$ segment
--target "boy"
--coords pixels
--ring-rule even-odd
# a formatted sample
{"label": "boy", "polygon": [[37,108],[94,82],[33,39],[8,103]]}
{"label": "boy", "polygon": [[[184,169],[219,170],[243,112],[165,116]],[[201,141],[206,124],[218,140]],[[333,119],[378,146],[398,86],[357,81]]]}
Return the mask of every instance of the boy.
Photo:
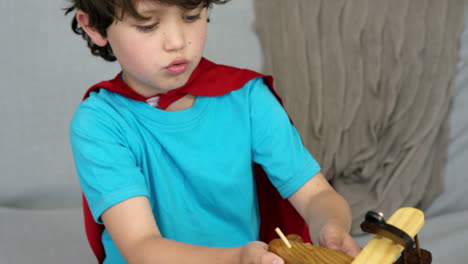
{"label": "boy", "polygon": [[267,245],[259,240],[260,217],[257,199],[256,184],[252,171],[252,162],[260,164],[283,197],[287,198],[309,225],[311,237],[322,245],[355,256],[360,250],[348,233],[350,226],[350,210],[344,199],[335,192],[321,174],[319,166],[306,150],[283,108],[265,83],[271,85],[271,78],[253,72],[215,64],[202,57],[208,20],[207,9],[214,3],[221,4],[228,0],[74,0],[67,13],[77,9],[72,25],[74,31],[84,37],[93,54],[110,61],[117,60],[123,71],[113,80],[97,84],[90,89],[75,114],[71,126],[71,142],[80,182],[96,223],[104,223],[105,229],[102,238],[106,256],[105,263],[283,263],[282,259],[267,250]]}

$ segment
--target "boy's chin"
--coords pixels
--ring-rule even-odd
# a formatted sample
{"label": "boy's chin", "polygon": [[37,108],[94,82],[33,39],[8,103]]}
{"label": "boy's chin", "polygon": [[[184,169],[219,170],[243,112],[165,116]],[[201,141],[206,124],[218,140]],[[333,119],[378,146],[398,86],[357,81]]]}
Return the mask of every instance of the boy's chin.
{"label": "boy's chin", "polygon": [[182,87],[187,83],[189,78],[188,77],[186,78],[181,78],[181,79],[174,82],[169,83],[159,88],[162,90],[162,91],[167,92],[174,90],[175,90]]}

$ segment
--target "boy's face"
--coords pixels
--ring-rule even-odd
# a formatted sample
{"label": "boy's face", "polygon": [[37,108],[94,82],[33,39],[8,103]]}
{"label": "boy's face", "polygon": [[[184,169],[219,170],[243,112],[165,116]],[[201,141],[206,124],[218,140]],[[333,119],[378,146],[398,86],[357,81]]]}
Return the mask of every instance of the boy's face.
{"label": "boy's face", "polygon": [[117,20],[108,28],[105,40],[109,42],[116,57],[122,68],[126,82],[137,92],[146,97],[180,87],[185,84],[200,61],[204,49],[207,27],[207,8],[198,8],[191,10],[185,10],[176,6],[166,6],[149,1],[138,1],[137,11],[142,15],[152,19],[140,21],[127,14],[124,15],[122,21]]}

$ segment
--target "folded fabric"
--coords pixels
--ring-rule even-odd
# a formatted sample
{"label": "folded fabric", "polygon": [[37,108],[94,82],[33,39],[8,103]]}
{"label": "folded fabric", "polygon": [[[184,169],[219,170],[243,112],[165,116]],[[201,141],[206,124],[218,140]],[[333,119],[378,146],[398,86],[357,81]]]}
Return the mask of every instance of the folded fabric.
{"label": "folded fabric", "polygon": [[442,176],[448,148],[448,113],[452,97],[453,83],[458,59],[459,41],[463,26],[463,16],[465,1],[461,0],[374,0],[301,0],[293,1],[271,0],[255,0],[256,26],[264,54],[266,72],[275,76],[277,89],[302,136],[304,142],[322,166],[324,174],[333,185],[349,202],[353,213],[352,234],[361,233],[359,225],[365,213],[369,210],[381,211],[388,215],[403,206],[414,206],[424,209],[437,193],[441,191]]}

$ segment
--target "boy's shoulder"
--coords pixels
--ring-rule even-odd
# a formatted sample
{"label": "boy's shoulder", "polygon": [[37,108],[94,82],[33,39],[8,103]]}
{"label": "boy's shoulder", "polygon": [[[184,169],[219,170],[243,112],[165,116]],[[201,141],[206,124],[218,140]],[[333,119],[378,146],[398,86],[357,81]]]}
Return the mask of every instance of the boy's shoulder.
{"label": "boy's shoulder", "polygon": [[78,124],[82,122],[90,122],[91,120],[104,118],[107,116],[109,117],[113,115],[112,113],[117,113],[117,110],[119,107],[116,102],[115,94],[107,90],[103,89],[101,89],[90,92],[85,99],[78,106],[73,116],[72,120],[72,124]]}
{"label": "boy's shoulder", "polygon": [[119,99],[119,95],[107,89],[99,88],[100,89],[95,89],[89,92],[86,96],[82,101],[78,107],[78,109],[87,109],[91,108],[95,109],[112,108],[118,107],[121,103]]}

